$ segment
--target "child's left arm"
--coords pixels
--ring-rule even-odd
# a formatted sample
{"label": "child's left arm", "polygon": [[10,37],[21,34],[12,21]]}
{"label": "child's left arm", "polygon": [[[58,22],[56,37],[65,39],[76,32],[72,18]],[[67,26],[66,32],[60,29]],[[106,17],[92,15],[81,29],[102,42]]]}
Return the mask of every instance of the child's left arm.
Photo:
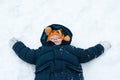
{"label": "child's left arm", "polygon": [[96,58],[101,55],[104,51],[108,50],[111,46],[112,45],[108,42],[101,42],[101,43],[96,45],[96,46],[91,47],[87,49],[75,48],[75,51],[74,51],[77,56],[78,56],[80,63],[84,63],[89,61],[95,58]]}

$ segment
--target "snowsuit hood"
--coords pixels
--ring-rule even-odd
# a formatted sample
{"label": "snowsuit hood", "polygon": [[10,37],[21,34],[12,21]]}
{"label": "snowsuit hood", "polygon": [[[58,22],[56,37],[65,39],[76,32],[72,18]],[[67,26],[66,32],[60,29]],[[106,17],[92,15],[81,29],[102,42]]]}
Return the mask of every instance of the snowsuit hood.
{"label": "snowsuit hood", "polygon": [[[66,27],[62,25],[58,24],[53,24],[46,27],[51,27],[53,31],[54,30],[57,30],[62,29],[62,30],[64,34],[64,35],[68,35],[70,38],[70,40],[68,41],[64,41],[63,39],[62,44],[62,45],[65,44],[63,45],[67,45],[71,43],[72,39],[72,32]],[[45,30],[45,28],[40,39],[40,40],[43,46],[44,45],[51,45],[51,42],[48,42],[46,41],[48,36],[46,35]]]}

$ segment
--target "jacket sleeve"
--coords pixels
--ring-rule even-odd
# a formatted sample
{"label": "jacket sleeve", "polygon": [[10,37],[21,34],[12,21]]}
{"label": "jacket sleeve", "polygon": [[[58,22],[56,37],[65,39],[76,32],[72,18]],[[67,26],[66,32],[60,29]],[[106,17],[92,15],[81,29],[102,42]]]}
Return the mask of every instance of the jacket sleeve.
{"label": "jacket sleeve", "polygon": [[13,49],[18,56],[23,60],[31,64],[35,64],[36,60],[36,51],[38,50],[31,49],[25,46],[22,42],[19,41],[17,42],[13,45]]}
{"label": "jacket sleeve", "polygon": [[84,63],[89,61],[95,58],[96,58],[101,55],[104,51],[104,47],[100,44],[97,45],[93,47],[91,47],[87,49],[75,48],[75,51],[74,51],[77,56],[78,56],[80,63]]}

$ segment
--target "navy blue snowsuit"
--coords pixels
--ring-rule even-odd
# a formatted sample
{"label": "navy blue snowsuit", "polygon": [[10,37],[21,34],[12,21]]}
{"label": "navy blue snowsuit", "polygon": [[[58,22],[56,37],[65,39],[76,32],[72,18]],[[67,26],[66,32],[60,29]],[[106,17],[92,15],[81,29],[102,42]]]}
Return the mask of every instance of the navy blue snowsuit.
{"label": "navy blue snowsuit", "polygon": [[69,42],[63,41],[61,45],[55,45],[54,43],[50,42],[46,42],[46,39],[47,37],[44,31],[41,38],[42,46],[35,50],[27,47],[20,41],[16,42],[13,47],[13,49],[20,58],[25,61],[29,63],[34,64],[36,65],[35,80],[84,80],[83,75],[83,71],[80,63],[84,63],[89,61],[97,57],[103,53],[104,49],[102,45],[98,44],[96,46],[88,48],[89,49],[84,49],[73,47],[75,46],[70,45],[72,37],[72,34],[70,30],[64,26],[56,24],[55,24],[48,26],[51,27],[53,29],[63,29],[64,33],[64,34],[69,35],[71,39],[70,40]]}

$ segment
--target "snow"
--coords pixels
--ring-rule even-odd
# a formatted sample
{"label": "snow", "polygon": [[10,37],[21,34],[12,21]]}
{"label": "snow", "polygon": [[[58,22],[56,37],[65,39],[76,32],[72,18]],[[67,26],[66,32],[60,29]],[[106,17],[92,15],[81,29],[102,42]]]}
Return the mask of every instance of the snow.
{"label": "snow", "polygon": [[27,63],[18,58],[17,56],[11,48],[9,42],[12,37],[15,37],[22,41],[28,46],[31,48],[35,48],[35,49],[41,46],[40,39],[43,29],[48,25],[56,23],[61,24],[66,26],[72,31],[74,36],[72,41],[72,45],[77,46],[75,47],[87,48],[95,45],[101,41],[108,41],[112,44],[112,48],[107,51],[102,55],[100,57],[82,65],[83,67],[85,80],[120,80],[120,73],[119,75],[120,69],[120,35],[119,37],[120,31],[120,4],[120,0],[0,0],[0,44],[0,80],[34,80],[34,76],[35,66]]}

